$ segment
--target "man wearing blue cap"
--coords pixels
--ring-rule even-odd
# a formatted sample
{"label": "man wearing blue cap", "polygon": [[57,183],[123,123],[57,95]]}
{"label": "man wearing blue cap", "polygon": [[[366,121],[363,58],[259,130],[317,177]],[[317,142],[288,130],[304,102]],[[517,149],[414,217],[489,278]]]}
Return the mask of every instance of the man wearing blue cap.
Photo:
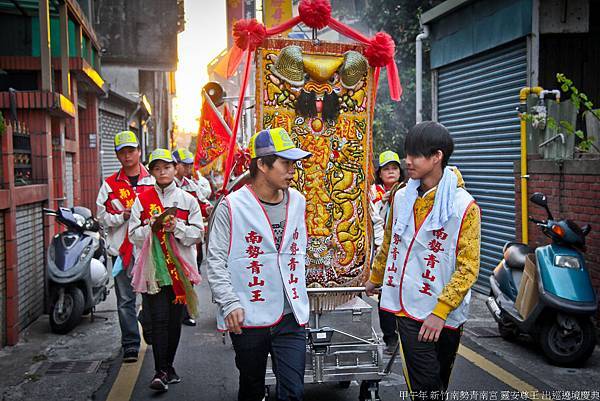
{"label": "man wearing blue cap", "polygon": [[[188,149],[181,148],[173,151],[173,158],[176,163],[176,175],[175,180],[178,186],[198,199],[202,212],[203,217],[207,218],[212,208],[212,206],[208,200],[211,192],[210,188],[210,184],[208,184],[208,191],[204,188],[204,184],[201,185],[193,179],[192,174],[193,170],[194,156]],[[202,179],[208,182],[203,176]]]}
{"label": "man wearing blue cap", "polygon": [[116,156],[122,166],[120,170],[109,177],[104,181],[99,191],[96,202],[98,219],[107,233],[108,252],[113,258],[113,266],[121,264],[123,270],[116,272],[114,280],[118,314],[121,332],[121,338],[124,362],[133,362],[137,361],[140,340],[135,305],[136,298],[131,285],[131,279],[130,268],[133,264],[133,246],[129,240],[128,233],[128,225],[132,207],[137,195],[153,187],[155,180],[140,162],[141,153],[136,135],[130,131],[123,131],[116,135],[114,141]]}
{"label": "man wearing blue cap", "polygon": [[305,278],[305,257],[307,242],[304,196],[290,187],[297,161],[312,155],[296,147],[284,129],[276,128],[258,132],[250,140],[251,165],[250,170],[251,183],[228,195],[215,211],[215,218],[210,233],[207,260],[208,280],[219,308],[218,325],[220,329],[229,331],[236,355],[235,360],[239,373],[238,401],[259,401],[263,398],[268,353],[272,354],[272,364],[277,382],[277,400],[303,400],[306,341],[304,328],[309,316],[309,306]]}
{"label": "man wearing blue cap", "polygon": [[[193,154],[187,149],[181,148],[172,152],[172,157],[176,164],[176,175],[174,180],[177,186],[197,199],[203,216],[205,220],[212,209],[212,206],[198,186],[196,182],[192,180],[192,175],[194,159]],[[196,322],[185,309],[184,314],[183,324],[189,326],[196,326]],[[199,267],[202,261],[203,253],[202,244],[198,244],[197,249],[197,266]]]}

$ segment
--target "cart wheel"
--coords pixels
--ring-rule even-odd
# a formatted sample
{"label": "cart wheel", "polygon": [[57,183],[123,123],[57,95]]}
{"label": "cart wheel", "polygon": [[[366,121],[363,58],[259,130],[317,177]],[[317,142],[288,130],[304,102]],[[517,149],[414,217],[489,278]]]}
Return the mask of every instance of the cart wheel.
{"label": "cart wheel", "polygon": [[351,381],[340,381],[339,383],[338,381],[338,386],[341,388],[346,389],[350,387]]}
{"label": "cart wheel", "polygon": [[361,382],[360,390],[359,395],[359,401],[381,401],[378,393],[379,387],[379,381],[370,381],[366,380]]}

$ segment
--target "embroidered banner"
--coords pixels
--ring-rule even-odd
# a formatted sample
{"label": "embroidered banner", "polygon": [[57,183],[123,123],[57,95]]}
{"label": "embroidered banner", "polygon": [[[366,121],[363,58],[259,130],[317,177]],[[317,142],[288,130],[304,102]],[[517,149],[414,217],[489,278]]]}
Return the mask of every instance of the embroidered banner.
{"label": "embroidered banner", "polygon": [[207,101],[203,101],[198,134],[196,153],[194,163],[194,167],[196,171],[200,171],[203,175],[207,175],[214,168],[215,164],[220,165],[219,163],[227,149],[227,145],[229,141],[229,135],[218,117],[210,106]]}
{"label": "embroidered banner", "polygon": [[370,264],[370,218],[368,210],[368,182],[373,173],[371,159],[372,150],[373,84],[373,72],[362,54],[363,46],[359,44],[330,43],[282,39],[269,39],[256,52],[256,90],[257,130],[284,127],[298,146],[313,153],[312,157],[299,163],[293,185],[307,197],[306,218],[308,237],[306,269],[308,285],[314,287],[333,287],[361,285]]}

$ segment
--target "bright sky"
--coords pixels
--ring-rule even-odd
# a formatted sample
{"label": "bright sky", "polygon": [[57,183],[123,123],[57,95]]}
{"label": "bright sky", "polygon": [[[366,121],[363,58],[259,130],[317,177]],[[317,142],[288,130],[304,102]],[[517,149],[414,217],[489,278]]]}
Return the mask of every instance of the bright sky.
{"label": "bright sky", "polygon": [[208,80],[206,69],[207,64],[226,47],[227,40],[226,33],[225,0],[218,1],[212,0],[185,0],[185,18],[186,22],[185,29],[178,37],[178,50],[179,58],[178,69],[176,73],[177,96],[174,101],[174,118],[181,130],[190,133],[196,133],[198,128],[198,121],[201,105],[201,88]]}

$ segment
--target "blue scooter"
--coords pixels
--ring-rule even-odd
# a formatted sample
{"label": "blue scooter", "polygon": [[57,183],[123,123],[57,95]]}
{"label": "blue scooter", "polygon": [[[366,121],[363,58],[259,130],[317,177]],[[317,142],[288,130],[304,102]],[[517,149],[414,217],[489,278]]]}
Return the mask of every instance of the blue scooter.
{"label": "blue scooter", "polygon": [[[577,366],[582,364],[592,355],[596,342],[596,333],[592,319],[598,308],[597,299],[583,255],[585,248],[585,236],[592,230],[589,225],[581,227],[569,220],[554,220],[548,206],[546,196],[541,193],[534,193],[530,199],[532,203],[545,208],[549,218],[545,221],[528,218],[533,222],[552,240],[551,244],[539,247],[530,255],[532,251],[526,244],[510,242],[504,246],[504,258],[495,269],[490,277],[491,293],[486,303],[498,325],[501,336],[507,340],[513,340],[520,334],[528,334],[537,340],[544,354],[551,363],[562,366]],[[527,272],[533,276],[529,290],[533,295],[529,299],[526,316],[522,316],[515,306],[519,291],[526,291],[521,284],[528,255],[532,262]]]}

